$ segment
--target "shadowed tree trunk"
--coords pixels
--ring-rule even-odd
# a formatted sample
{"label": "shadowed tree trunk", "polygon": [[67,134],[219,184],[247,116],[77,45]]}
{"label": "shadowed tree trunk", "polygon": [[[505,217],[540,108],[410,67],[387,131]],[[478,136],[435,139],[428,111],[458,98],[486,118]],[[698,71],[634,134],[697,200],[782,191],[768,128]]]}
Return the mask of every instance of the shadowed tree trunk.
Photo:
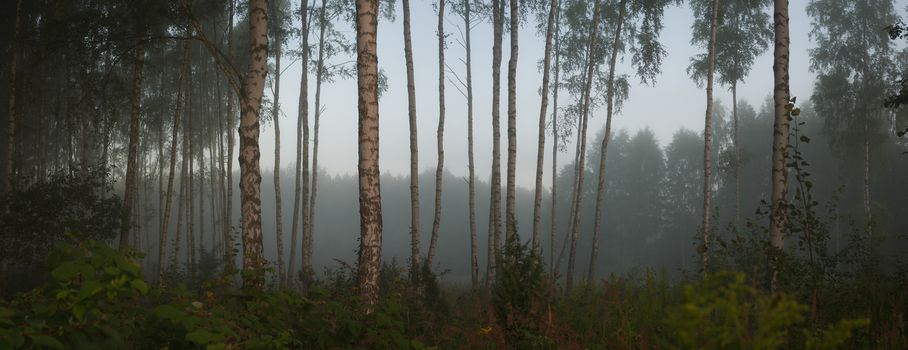
{"label": "shadowed tree trunk", "polygon": [[514,0],[509,1],[510,7],[510,56],[508,66],[508,144],[506,192],[506,220],[507,224],[506,229],[508,239],[519,240],[517,229],[515,204],[516,192],[516,167],[517,139],[516,130],[517,126],[516,85],[518,54],[519,12],[518,13],[519,2]]}
{"label": "shadowed tree trunk", "polygon": [[[308,13],[309,6],[304,1],[300,6],[300,13],[302,29],[301,60],[302,66],[301,73],[300,92],[298,106],[297,135],[296,164],[296,178],[294,200],[294,212],[291,237],[291,246],[287,274],[288,282],[296,272],[295,268],[298,236],[300,226],[304,230],[302,238],[304,242],[307,236],[305,232],[308,213],[308,175],[309,167],[308,144],[309,135],[308,120],[308,76],[309,46],[309,35],[311,19]],[[304,291],[307,286],[304,278]],[[301,215],[303,223],[299,223]],[[300,245],[301,250],[306,248]]]}
{"label": "shadowed tree trunk", "polygon": [[502,0],[492,0],[493,20],[493,52],[492,75],[493,86],[492,99],[492,132],[493,136],[492,147],[491,194],[490,198],[489,239],[488,259],[486,275],[486,286],[488,287],[494,279],[496,258],[500,244],[501,222],[500,213],[501,205],[500,142],[500,77],[502,53],[502,45],[504,5]]}
{"label": "shadowed tree trunk", "polygon": [[597,191],[594,218],[594,224],[590,259],[587,280],[589,282],[593,282],[595,277],[601,231],[601,224],[604,195],[606,191],[605,186],[605,177],[608,145],[611,137],[611,127],[614,108],[615,86],[615,72],[619,48],[626,10],[626,1],[622,0],[619,4],[619,12],[617,20],[617,25],[611,49],[611,56],[609,62],[609,67],[607,89],[607,107],[605,133],[600,145],[600,156],[598,168],[598,174]]}
{"label": "shadowed tree trunk", "polygon": [[787,195],[787,172],[786,161],[789,135],[790,117],[789,54],[790,46],[788,4],[788,0],[774,0],[774,26],[775,40],[773,72],[774,72],[774,116],[772,158],[772,185],[771,200],[772,206],[770,232],[770,241],[772,248],[777,251],[773,255],[771,285],[773,291],[778,291],[778,258],[783,248],[783,229],[786,224],[786,217],[784,211]]}
{"label": "shadowed tree trunk", "polygon": [[419,273],[420,253],[419,254],[420,234],[419,205],[418,144],[414,65],[413,60],[413,52],[411,38],[410,9],[409,0],[403,0],[403,30],[407,79],[408,112],[409,124],[410,173],[410,238],[410,270],[411,278],[416,279]]}
{"label": "shadowed tree trunk", "polygon": [[[283,283],[286,281],[284,255],[282,211],[282,199],[280,185],[280,117],[280,88],[281,66],[282,41],[280,30],[276,30],[273,37],[274,43],[275,70],[273,82],[274,86],[273,93],[273,100],[272,118],[275,133],[274,168],[275,210],[275,227],[277,251],[277,258],[278,262],[277,266],[279,283]],[[277,3],[272,0],[272,14],[276,19],[280,17],[277,12],[279,11]]]}
{"label": "shadowed tree trunk", "polygon": [[463,4],[464,8],[465,53],[467,101],[468,141],[468,198],[471,252],[471,289],[475,291],[479,286],[479,275],[476,220],[475,209],[475,168],[473,150],[473,101],[472,78],[471,37],[471,26],[472,24],[470,0],[464,0]]}
{"label": "shadowed tree trunk", "polygon": [[379,118],[377,50],[377,30],[378,0],[356,0],[358,104],[358,136],[359,140],[358,161],[360,218],[361,233],[357,267],[358,293],[363,303],[371,306],[377,302],[379,287],[379,273],[381,261],[382,227],[379,158]]}
{"label": "shadowed tree trunk", "polygon": [[306,258],[305,263],[306,276],[310,279],[314,276],[311,259],[313,255],[314,240],[316,212],[315,213],[316,205],[318,182],[318,160],[320,120],[322,111],[321,100],[321,89],[324,71],[325,34],[328,23],[325,17],[328,4],[326,0],[322,0],[322,4],[319,16],[320,29],[318,46],[319,54],[317,62],[316,77],[315,110],[315,116],[313,135],[311,186],[311,192],[306,223],[306,232],[307,232],[305,245],[306,249],[304,253]]}
{"label": "shadowed tree trunk", "polygon": [[19,33],[21,29],[21,10],[22,0],[17,0],[16,4],[15,21],[12,45],[9,56],[9,93],[8,116],[7,145],[5,161],[4,179],[5,177],[4,192],[8,192],[12,190],[14,170],[14,162],[16,143],[16,102],[17,86],[16,82],[17,76],[17,67],[18,47]]}
{"label": "shadowed tree trunk", "polygon": [[434,216],[429,249],[426,260],[427,268],[431,269],[436,251],[441,221],[441,210],[443,187],[444,145],[445,97],[444,85],[445,79],[444,46],[444,12],[445,0],[438,0],[438,17],[437,26],[438,48],[438,63],[439,81],[438,85],[439,97],[439,119],[437,131],[437,163],[435,179]]}
{"label": "shadowed tree trunk", "polygon": [[573,288],[573,277],[576,258],[576,247],[580,223],[584,176],[587,132],[588,128],[588,120],[591,96],[592,80],[595,69],[598,65],[598,61],[595,54],[599,27],[601,2],[597,0],[594,6],[594,10],[592,22],[590,29],[590,38],[588,52],[589,58],[587,64],[586,76],[584,82],[585,86],[581,112],[582,117],[580,122],[581,130],[579,137],[580,143],[577,162],[575,164],[578,174],[573,199],[574,213],[570,231],[571,248],[568,258],[568,268],[566,276],[566,290],[569,291]]}
{"label": "shadowed tree trunk", "polygon": [[163,212],[162,226],[160,227],[158,261],[158,280],[159,286],[164,286],[164,274],[166,267],[166,249],[168,228],[172,207],[175,171],[176,153],[183,100],[183,89],[184,81],[189,69],[189,45],[188,41],[184,41],[183,46],[183,62],[177,88],[177,98],[174,110],[173,127],[170,149],[169,172],[167,184],[167,191],[165,205]]}
{"label": "shadowed tree trunk", "polygon": [[550,245],[549,272],[553,276],[552,280],[553,284],[555,280],[555,259],[556,241],[555,237],[557,212],[557,185],[558,165],[557,161],[558,157],[559,141],[558,124],[557,120],[558,116],[558,99],[560,83],[560,60],[561,56],[560,35],[560,18],[561,14],[559,1],[559,8],[556,14],[555,39],[555,81],[553,95],[552,130],[553,137],[552,152],[552,181],[550,223]]}
{"label": "shadowed tree trunk", "polygon": [[[233,93],[227,92],[227,156],[226,163],[227,167],[226,174],[227,187],[226,200],[226,224],[224,229],[225,243],[225,259],[230,269],[235,268],[235,261],[233,253],[234,246],[232,232],[233,221],[232,217],[233,213],[233,172],[234,152],[235,142],[234,137],[235,123],[237,118],[234,103],[234,99],[238,91],[234,90]],[[233,53],[234,49],[233,31],[235,11],[235,0],[230,0],[227,36],[227,51]]]}
{"label": "shadowed tree trunk", "polygon": [[708,60],[706,94],[706,104],[704,134],[704,149],[703,153],[704,165],[703,195],[702,230],[702,245],[700,250],[703,271],[707,270],[708,264],[710,233],[710,213],[712,194],[712,138],[713,90],[715,65],[717,28],[719,0],[714,0],[713,2],[710,32],[710,40],[708,52]]}
{"label": "shadowed tree trunk", "polygon": [[[119,240],[119,251],[124,252],[129,248],[129,234],[133,225],[131,218],[133,206],[136,194],[136,176],[138,164],[139,132],[140,125],[142,82],[144,74],[144,63],[145,47],[144,34],[140,34],[140,38],[137,43],[134,54],[133,79],[130,120],[128,151],[123,210]],[[10,113],[10,139],[14,141],[15,118]],[[11,93],[11,108],[16,101]],[[11,92],[15,92],[14,88]]]}
{"label": "shadowed tree trunk", "polygon": [[551,0],[546,29],[545,49],[543,64],[543,77],[541,90],[542,92],[539,117],[537,144],[536,171],[535,183],[533,221],[532,238],[532,246],[534,251],[538,257],[541,253],[541,246],[540,229],[542,210],[542,184],[544,160],[545,132],[545,120],[547,110],[551,60],[552,56],[553,37],[555,22],[559,6],[558,0]]}

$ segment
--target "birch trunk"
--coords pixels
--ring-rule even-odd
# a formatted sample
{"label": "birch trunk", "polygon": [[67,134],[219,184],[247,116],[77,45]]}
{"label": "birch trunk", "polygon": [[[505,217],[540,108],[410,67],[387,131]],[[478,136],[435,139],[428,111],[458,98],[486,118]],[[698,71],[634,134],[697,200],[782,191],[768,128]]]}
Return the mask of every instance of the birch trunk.
{"label": "birch trunk", "polygon": [[376,33],[378,9],[378,0],[356,0],[358,101],[358,136],[359,140],[358,159],[360,217],[361,236],[358,257],[358,292],[363,303],[370,306],[375,304],[378,298],[380,263],[381,265],[382,227],[379,156],[379,115],[377,49]]}
{"label": "birch trunk", "polygon": [[607,108],[605,133],[600,145],[600,156],[598,170],[598,176],[594,223],[590,261],[588,271],[587,281],[593,283],[596,273],[596,264],[598,256],[599,244],[601,233],[601,224],[603,205],[603,201],[605,193],[605,177],[608,146],[611,136],[611,129],[614,107],[614,98],[615,72],[619,48],[626,10],[626,1],[622,0],[619,5],[619,12],[617,20],[617,25],[611,49],[611,56],[609,62],[609,67],[607,89]]}
{"label": "birch trunk", "polygon": [[519,2],[515,0],[509,1],[510,7],[510,55],[508,67],[508,146],[506,192],[506,223],[507,240],[519,241],[519,237],[517,229],[515,202],[516,194],[516,170],[517,136],[516,132],[517,124],[516,85],[518,56],[519,10]]}
{"label": "birch trunk", "polygon": [[[284,255],[282,215],[282,205],[280,181],[280,115],[280,105],[279,101],[280,95],[281,61],[282,45],[280,32],[279,30],[274,33],[274,48],[275,62],[273,107],[272,112],[272,120],[274,124],[275,138],[274,163],[274,169],[273,173],[275,194],[275,222],[277,257],[278,262],[277,267],[279,282],[282,283],[286,280],[285,271]],[[272,14],[277,18],[278,7],[276,2],[272,2]]]}
{"label": "birch trunk", "polygon": [[594,6],[594,13],[590,32],[589,57],[585,80],[585,91],[581,113],[582,113],[580,140],[580,147],[578,155],[578,161],[576,164],[578,172],[577,181],[573,200],[575,207],[571,232],[571,247],[568,259],[568,269],[566,277],[566,290],[569,291],[573,288],[573,277],[576,258],[576,247],[580,223],[584,176],[587,132],[593,73],[598,65],[595,55],[600,17],[601,1],[597,0]]}
{"label": "birch trunk", "polygon": [[189,70],[189,45],[188,41],[184,41],[183,46],[184,53],[183,58],[183,63],[177,88],[178,89],[173,121],[173,128],[170,149],[169,172],[167,186],[167,191],[162,223],[160,230],[158,260],[158,280],[159,286],[164,287],[164,274],[166,267],[166,249],[168,228],[171,212],[175,171],[176,153],[177,148],[183,95],[183,82]]}
{"label": "birch trunk", "polygon": [[416,279],[419,273],[420,255],[420,246],[419,193],[417,117],[416,111],[415,80],[412,43],[411,38],[410,9],[409,0],[403,0],[403,30],[407,79],[408,112],[409,124],[410,170],[410,233],[411,237],[410,246],[410,277]]}
{"label": "birch trunk", "polygon": [[493,20],[493,53],[492,76],[493,85],[492,100],[492,128],[493,132],[492,159],[492,171],[490,205],[490,223],[488,259],[487,268],[487,286],[494,280],[496,255],[500,246],[501,220],[500,216],[501,204],[500,143],[500,77],[502,53],[502,45],[504,5],[502,0],[492,0]]}
{"label": "birch trunk", "polygon": [[438,82],[439,100],[439,118],[437,132],[437,163],[435,179],[434,216],[429,249],[426,260],[427,268],[431,269],[434,258],[436,252],[441,220],[441,211],[443,187],[444,145],[445,98],[444,89],[445,75],[444,71],[445,67],[444,60],[444,10],[445,0],[438,0],[438,17],[437,26],[438,48],[438,73],[439,78]]}
{"label": "birch trunk", "polygon": [[710,30],[710,42],[708,52],[707,85],[706,90],[706,108],[704,122],[704,149],[703,153],[704,165],[703,200],[702,225],[702,246],[700,250],[703,271],[707,271],[708,263],[710,236],[710,213],[712,194],[712,134],[713,94],[714,76],[716,55],[715,51],[716,45],[719,0],[713,0],[712,16]]}
{"label": "birch trunk", "polygon": [[[128,153],[122,216],[118,248],[120,252],[125,252],[129,247],[129,234],[133,225],[131,216],[136,193],[136,176],[138,164],[139,132],[140,125],[142,82],[144,70],[145,41],[140,37],[134,52],[133,80],[131,104],[129,136]],[[11,117],[10,129],[14,130],[15,117]],[[14,140],[14,134],[11,130],[11,140]],[[15,103],[12,96],[10,102]]]}
{"label": "birch trunk", "polygon": [[[261,101],[267,72],[267,23],[266,0],[250,0],[250,59],[246,74],[242,83],[242,113],[239,131],[240,139],[240,153],[239,160],[241,171],[241,181],[240,185],[242,214],[243,269],[258,274],[264,263],[262,240],[261,211],[261,186],[259,139]],[[264,280],[260,276],[251,276],[247,274],[244,278],[244,286],[262,288]]]}
{"label": "birch trunk", "polygon": [[[299,101],[298,106],[297,135],[296,162],[296,176],[294,200],[294,209],[289,260],[287,271],[288,285],[290,279],[296,272],[295,268],[298,236],[300,227],[305,228],[308,212],[307,208],[308,188],[308,171],[309,167],[308,156],[308,66],[309,56],[308,41],[310,26],[310,19],[308,13],[309,6],[304,2],[300,5],[300,13],[302,30],[302,66]],[[302,215],[302,226],[300,226],[300,215]],[[303,232],[303,241],[306,237],[305,231]]]}
{"label": "birch trunk", "polygon": [[537,143],[536,172],[535,183],[533,220],[532,239],[532,245],[534,252],[538,257],[541,253],[541,245],[540,230],[542,210],[542,187],[544,160],[545,132],[545,120],[548,104],[548,98],[550,67],[552,55],[552,44],[554,29],[555,19],[557,15],[559,5],[557,0],[551,0],[546,29],[545,51],[543,62],[543,77],[541,90],[542,92],[539,116]]}
{"label": "birch trunk", "polygon": [[774,129],[772,153],[772,185],[771,200],[772,206],[770,232],[770,245],[777,251],[773,255],[771,285],[773,291],[779,291],[778,278],[779,261],[778,256],[783,248],[783,230],[786,224],[786,218],[784,207],[787,200],[787,179],[788,173],[786,165],[787,151],[789,139],[790,116],[789,57],[789,48],[790,42],[789,27],[788,0],[774,0],[774,23],[775,41],[773,70],[774,74]]}
{"label": "birch trunk", "polygon": [[312,163],[311,184],[311,193],[309,197],[309,204],[306,225],[306,232],[308,232],[305,243],[306,249],[304,253],[306,258],[306,266],[307,276],[313,276],[314,274],[311,261],[313,254],[315,227],[318,173],[318,161],[319,139],[320,119],[322,110],[321,103],[321,88],[323,80],[324,68],[324,52],[326,29],[327,24],[325,16],[328,5],[326,0],[322,0],[322,4],[319,16],[320,25],[319,42],[319,55],[317,60],[316,77],[315,110],[315,117],[313,133]]}
{"label": "birch trunk", "polygon": [[21,10],[22,0],[17,0],[16,5],[16,10],[13,38],[13,44],[10,53],[9,63],[10,67],[9,78],[9,94],[8,117],[7,144],[4,175],[5,182],[3,191],[8,192],[12,190],[14,171],[14,162],[16,143],[16,128],[17,124],[16,117],[16,102],[17,86],[16,82],[17,76],[17,61],[19,33],[21,29]]}
{"label": "birch trunk", "polygon": [[558,3],[559,9],[556,14],[555,39],[555,81],[553,95],[552,130],[553,137],[552,152],[552,182],[551,199],[550,228],[549,269],[550,275],[555,276],[555,253],[556,241],[555,236],[557,212],[557,185],[558,165],[557,161],[558,157],[559,140],[558,121],[557,123],[558,111],[558,99],[560,83],[560,59],[561,55],[560,38],[560,2]]}
{"label": "birch trunk", "polygon": [[479,274],[477,240],[477,233],[475,209],[475,168],[473,150],[473,102],[472,79],[471,38],[471,11],[470,0],[464,0],[465,53],[467,101],[468,139],[468,170],[469,174],[468,185],[468,198],[469,214],[471,257],[471,287],[475,292],[479,285]]}

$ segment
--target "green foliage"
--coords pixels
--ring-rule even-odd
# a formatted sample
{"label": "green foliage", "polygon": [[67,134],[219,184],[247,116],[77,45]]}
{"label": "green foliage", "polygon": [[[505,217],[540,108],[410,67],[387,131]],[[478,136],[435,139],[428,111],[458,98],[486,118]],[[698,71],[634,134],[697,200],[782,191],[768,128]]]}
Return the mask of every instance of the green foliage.
{"label": "green foliage", "polygon": [[[676,331],[678,348],[689,349],[775,349],[786,348],[831,349],[843,348],[855,329],[866,327],[870,323],[867,319],[841,321],[829,329],[812,330],[804,325],[805,314],[808,308],[785,294],[770,294],[762,292],[745,282],[745,276],[741,273],[721,272],[709,276],[701,283],[685,287],[684,294],[685,301],[672,312],[668,322]],[[803,339],[803,345],[794,342]]]}
{"label": "green foliage", "polygon": [[508,343],[519,348],[535,348],[547,343],[544,338],[537,336],[539,330],[534,322],[539,314],[539,303],[543,289],[543,266],[540,257],[534,254],[531,247],[525,244],[521,244],[516,236],[516,228],[512,228],[506,240],[505,245],[497,260],[495,282],[492,291],[492,302],[499,324],[505,331]]}
{"label": "green foliage", "polygon": [[149,288],[142,278],[137,264],[130,258],[122,255],[104,244],[90,241],[77,245],[63,245],[50,256],[53,282],[48,287],[37,289],[19,296],[8,305],[0,307],[0,349],[23,348],[91,349],[96,348],[128,348],[130,337],[135,336],[140,325],[147,317],[142,310],[133,308],[137,301],[149,292]]}
{"label": "green foliage", "polygon": [[0,211],[0,256],[28,265],[39,265],[52,249],[55,243],[64,241],[76,242],[88,239],[103,240],[112,238],[119,227],[122,209],[121,200],[111,194],[110,176],[105,169],[87,169],[83,170],[62,170],[49,177],[27,185],[17,186],[10,192],[0,197],[0,203],[4,203]]}

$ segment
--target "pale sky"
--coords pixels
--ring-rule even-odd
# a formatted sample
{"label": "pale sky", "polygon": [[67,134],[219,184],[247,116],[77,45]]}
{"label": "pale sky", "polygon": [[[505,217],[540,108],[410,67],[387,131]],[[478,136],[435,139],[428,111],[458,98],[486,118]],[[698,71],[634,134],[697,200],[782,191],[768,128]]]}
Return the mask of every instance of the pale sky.
{"label": "pale sky", "polygon": [[[661,40],[668,54],[663,60],[662,73],[653,87],[644,86],[633,78],[629,96],[621,114],[615,116],[612,127],[633,132],[646,127],[652,129],[663,145],[669,142],[674,132],[682,127],[702,132],[706,100],[705,90],[697,87],[685,72],[690,58],[701,50],[690,45],[692,17],[691,10],[686,6],[667,8]],[[379,24],[378,41],[378,64],[388,77],[389,90],[380,99],[380,166],[383,173],[409,174],[409,150],[406,79],[402,30],[402,13],[398,2],[398,14],[395,23],[382,19]],[[438,89],[437,18],[432,1],[416,1],[411,3],[416,86],[420,170],[434,169],[436,165],[436,130],[438,122]],[[517,185],[532,188],[534,180],[541,73],[537,69],[537,63],[543,56],[544,38],[537,34],[534,23],[525,23],[519,33],[519,55],[517,79],[518,146],[517,157]],[[357,99],[355,79],[323,85],[322,99],[325,110],[321,120],[319,166],[333,173],[355,173],[357,164]],[[472,30],[476,178],[487,181],[491,165],[491,25],[483,22]],[[809,39],[810,21],[805,10],[808,0],[794,0],[790,2],[791,56],[791,94],[806,102],[811,94],[815,75],[809,71],[808,49],[814,45]],[[449,81],[446,88],[445,169],[460,177],[467,174],[467,133],[466,100]],[[281,90],[282,168],[293,168],[295,163],[297,107],[301,65],[297,62],[283,72]],[[758,108],[773,90],[772,47],[756,60],[750,75],[738,88],[738,97]],[[465,78],[464,50],[454,39],[463,20],[452,14],[447,14],[445,31],[451,34],[445,55],[447,64]],[[502,174],[506,149],[506,73],[509,47],[506,33],[503,52],[501,121]],[[273,124],[263,124],[261,138],[262,170],[274,167],[274,140]],[[589,138],[603,128],[605,109],[591,113]],[[551,139],[546,144],[544,184],[551,183]],[[731,95],[727,88],[717,85],[714,97],[730,107]],[[310,79],[310,110],[314,111],[314,74]],[[352,41],[354,32],[349,24],[340,24],[338,28],[346,31]],[[906,3],[896,0],[896,7],[902,17]],[[617,73],[633,74],[627,65],[621,65]],[[559,166],[570,156],[563,152],[559,157]],[[336,62],[352,60],[352,57],[341,57]],[[426,191],[433,184],[420,184]],[[297,44],[291,41],[290,48],[296,49]],[[310,111],[310,126],[314,115]]]}

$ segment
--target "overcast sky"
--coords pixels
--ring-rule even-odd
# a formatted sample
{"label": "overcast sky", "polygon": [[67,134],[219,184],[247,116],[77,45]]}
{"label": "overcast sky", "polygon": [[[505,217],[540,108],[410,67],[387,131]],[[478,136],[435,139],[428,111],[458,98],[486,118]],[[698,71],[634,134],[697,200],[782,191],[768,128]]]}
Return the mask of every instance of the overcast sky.
{"label": "overcast sky", "polygon": [[[690,58],[701,50],[690,45],[692,14],[687,6],[669,8],[665,14],[662,41],[667,53],[657,83],[652,88],[633,80],[628,101],[612,123],[615,129],[626,129],[632,132],[647,127],[653,130],[663,146],[670,141],[673,133],[681,127],[702,132],[706,100],[705,91],[697,87],[685,72]],[[409,154],[406,80],[402,31],[402,13],[399,5],[395,23],[382,19],[379,24],[378,41],[378,65],[388,76],[389,90],[380,98],[380,166],[383,173],[408,174]],[[420,170],[434,169],[436,165],[436,131],[438,120],[437,16],[431,1],[411,1],[416,87]],[[519,33],[519,58],[517,78],[518,147],[517,160],[517,184],[531,188],[534,180],[541,72],[537,71],[537,63],[543,56],[544,38],[537,34],[534,23],[524,23]],[[322,104],[325,111],[321,120],[319,166],[332,173],[355,173],[357,164],[357,105],[356,82],[352,79],[323,86]],[[486,181],[489,177],[491,165],[491,66],[492,28],[487,22],[472,29],[476,178]],[[811,94],[815,75],[810,72],[808,51],[814,44],[809,41],[810,20],[805,13],[806,0],[795,0],[790,2],[791,56],[791,93],[805,102]],[[456,175],[467,175],[467,136],[466,100],[449,81],[446,86],[445,168]],[[301,65],[297,61],[283,72],[281,90],[282,168],[295,167],[297,109]],[[738,97],[758,108],[772,92],[772,47],[755,61],[751,74],[738,88]],[[263,170],[274,167],[274,139],[273,124],[262,125],[261,146]],[[506,72],[509,48],[506,34],[503,54],[502,79],[502,160],[506,154]],[[451,35],[445,55],[448,64],[464,77],[463,49]],[[604,109],[591,113],[590,138],[604,126]],[[457,35],[462,18],[448,14],[445,31]],[[731,94],[725,87],[716,86],[715,99],[730,107]],[[550,184],[551,139],[546,144],[545,184]],[[310,109],[314,111],[314,76],[310,80]],[[354,33],[350,24],[338,24],[353,41]],[[905,0],[895,1],[900,17],[905,7]],[[618,73],[632,73],[627,64],[621,64]],[[353,57],[340,57],[334,62],[349,61]],[[570,157],[561,154],[559,164]],[[297,49],[297,43],[290,42],[290,49]],[[432,184],[421,184],[425,192]]]}

